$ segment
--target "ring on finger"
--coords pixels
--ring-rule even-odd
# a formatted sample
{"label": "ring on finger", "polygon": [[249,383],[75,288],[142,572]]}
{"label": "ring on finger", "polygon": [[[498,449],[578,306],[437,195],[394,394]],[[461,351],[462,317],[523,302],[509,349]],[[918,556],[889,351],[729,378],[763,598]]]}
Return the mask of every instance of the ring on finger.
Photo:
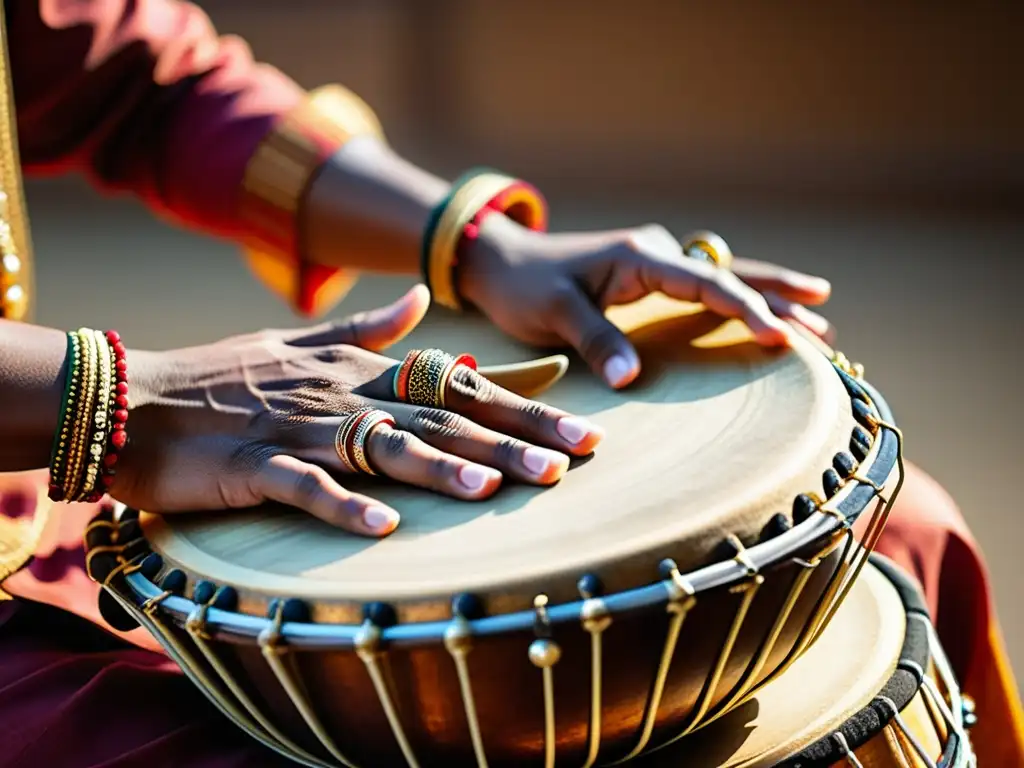
{"label": "ring on finger", "polygon": [[687,235],[681,240],[682,250],[687,257],[708,262],[722,269],[730,269],[734,258],[731,249],[721,236],[711,231],[703,230],[698,230]]}
{"label": "ring on finger", "polygon": [[364,407],[346,417],[336,432],[335,446],[338,456],[349,471],[371,475],[378,474],[369,462],[365,448],[368,437],[378,426],[385,425],[395,427],[396,422],[390,413],[371,407]]}
{"label": "ring on finger", "polygon": [[476,371],[477,363],[473,356],[464,354],[457,357],[438,349],[410,351],[396,371],[394,379],[394,394],[397,400],[415,405],[437,408],[445,407],[448,380],[455,369],[463,365]]}

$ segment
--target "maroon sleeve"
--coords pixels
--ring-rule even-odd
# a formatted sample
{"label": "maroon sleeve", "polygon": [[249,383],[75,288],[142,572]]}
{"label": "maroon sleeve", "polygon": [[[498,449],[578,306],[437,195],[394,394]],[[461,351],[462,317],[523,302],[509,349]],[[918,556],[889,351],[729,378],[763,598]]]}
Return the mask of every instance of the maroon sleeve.
{"label": "maroon sleeve", "polygon": [[235,237],[245,234],[238,211],[245,168],[264,137],[305,95],[304,90],[277,70],[255,62],[247,45],[238,38],[218,35],[204,12],[194,5],[178,0],[7,0],[6,9],[21,153],[26,173],[36,175],[81,171],[105,192],[132,192],[158,213],[212,234]]}

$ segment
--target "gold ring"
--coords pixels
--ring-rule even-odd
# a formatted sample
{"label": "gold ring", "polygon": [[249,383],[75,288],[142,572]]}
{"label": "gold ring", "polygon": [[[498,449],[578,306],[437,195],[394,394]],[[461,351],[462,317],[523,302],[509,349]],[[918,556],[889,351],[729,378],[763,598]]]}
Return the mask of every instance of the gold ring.
{"label": "gold ring", "polygon": [[409,372],[406,394],[406,402],[416,405],[438,408],[442,406],[442,400],[439,396],[439,390],[446,371],[455,360],[453,356],[441,350],[433,349],[422,350],[413,362]]}
{"label": "gold ring", "polygon": [[726,270],[730,269],[733,261],[733,253],[724,239],[714,232],[703,230],[688,233],[681,241],[684,254],[688,257],[708,262]]}
{"label": "gold ring", "polygon": [[348,470],[354,473],[360,471],[353,462],[348,449],[349,438],[363,416],[375,410],[373,407],[365,406],[350,414],[341,422],[335,436],[335,449],[339,458]]}
{"label": "gold ring", "polygon": [[351,442],[351,461],[362,472],[369,475],[377,474],[370,464],[366,452],[366,441],[373,430],[384,423],[393,428],[397,425],[391,414],[375,408],[360,419],[354,430]]}

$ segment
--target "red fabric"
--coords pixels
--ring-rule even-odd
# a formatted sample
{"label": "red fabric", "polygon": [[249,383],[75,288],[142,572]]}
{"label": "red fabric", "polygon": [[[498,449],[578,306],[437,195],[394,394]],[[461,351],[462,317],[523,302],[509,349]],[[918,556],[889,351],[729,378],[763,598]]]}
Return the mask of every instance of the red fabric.
{"label": "red fabric", "polygon": [[[64,609],[41,608],[29,603],[0,603],[0,745],[0,768],[43,766],[50,768],[124,768],[275,766],[286,764],[224,721],[164,656],[137,646],[154,647],[141,629],[118,640],[98,630],[97,587],[86,579],[80,533],[92,510],[84,506],[58,508],[32,565],[4,583],[10,593]],[[921,580],[942,641],[966,691],[977,699],[979,722],[972,736],[983,768],[1024,766],[1024,745],[1019,695],[1006,663],[983,560],[955,504],[930,477],[911,466],[908,480],[878,549]],[[5,484],[44,481],[39,474],[15,479],[0,477],[0,511],[13,517],[27,512],[14,493],[3,494]]]}
{"label": "red fabric", "polygon": [[305,91],[278,70],[255,62],[246,43],[235,37],[219,36],[202,9],[180,0],[7,0],[5,4],[21,154],[26,173],[35,175],[84,170],[100,190],[134,193],[157,213],[212,234],[239,238],[245,234],[239,221],[238,207],[244,171],[257,146],[281,117],[299,103]]}

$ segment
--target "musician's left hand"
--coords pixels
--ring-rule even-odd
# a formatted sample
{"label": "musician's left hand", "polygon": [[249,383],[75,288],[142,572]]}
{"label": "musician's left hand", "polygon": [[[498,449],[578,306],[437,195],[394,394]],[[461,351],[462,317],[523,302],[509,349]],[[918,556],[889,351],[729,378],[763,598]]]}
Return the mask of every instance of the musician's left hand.
{"label": "musician's left hand", "polygon": [[579,234],[538,234],[522,228],[502,216],[486,218],[479,237],[458,268],[459,293],[504,331],[525,342],[540,346],[571,345],[610,386],[621,389],[639,375],[641,361],[627,338],[603,316],[604,308],[632,302],[657,291],[679,300],[701,302],[715,313],[744,320],[760,343],[776,347],[788,344],[794,332],[783,319],[794,320],[823,338],[832,332],[827,320],[804,305],[820,305],[828,299],[831,287],[826,280],[761,262],[735,258],[730,271],[684,256],[680,244],[662,227],[654,225],[627,230]]}

